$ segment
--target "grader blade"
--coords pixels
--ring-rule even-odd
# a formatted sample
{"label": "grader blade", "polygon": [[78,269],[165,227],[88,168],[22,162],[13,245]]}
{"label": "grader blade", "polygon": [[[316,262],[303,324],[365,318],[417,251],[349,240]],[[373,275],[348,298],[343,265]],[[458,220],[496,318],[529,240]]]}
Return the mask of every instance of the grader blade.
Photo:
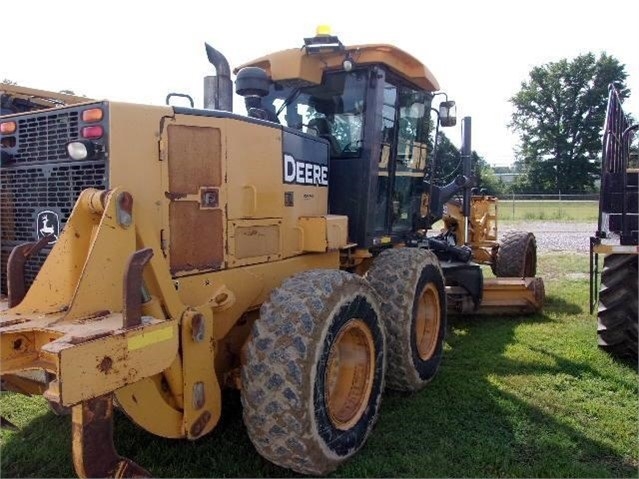
{"label": "grader blade", "polygon": [[503,315],[526,315],[538,313],[542,310],[545,297],[544,284],[542,278],[536,277],[528,278],[500,278],[484,279],[483,285],[482,299],[478,309],[469,296],[468,291],[460,286],[446,286],[447,293],[449,300],[449,313],[456,314]]}
{"label": "grader blade", "polygon": [[538,277],[533,278],[503,278],[485,279],[484,283],[483,298],[477,314],[501,314],[505,315],[532,314],[540,312],[543,306],[545,296],[545,292],[543,280]]}
{"label": "grader blade", "polygon": [[119,456],[116,452],[113,440],[113,403],[111,395],[105,395],[80,403],[72,408],[73,459],[76,472],[80,477],[89,478],[134,478],[151,477],[150,473],[129,459]]}

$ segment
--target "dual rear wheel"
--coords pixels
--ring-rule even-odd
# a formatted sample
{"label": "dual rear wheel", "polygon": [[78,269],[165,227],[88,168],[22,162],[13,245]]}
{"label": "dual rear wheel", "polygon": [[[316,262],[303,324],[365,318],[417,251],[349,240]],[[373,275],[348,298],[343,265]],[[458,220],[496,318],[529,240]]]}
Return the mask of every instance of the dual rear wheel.
{"label": "dual rear wheel", "polygon": [[423,250],[404,248],[382,252],[375,260],[366,278],[338,270],[313,270],[294,275],[276,289],[262,306],[259,319],[254,325],[242,374],[243,386],[242,398],[244,419],[249,436],[259,453],[272,462],[300,473],[322,475],[331,472],[363,446],[378,417],[384,387],[408,391],[420,390],[435,375],[441,359],[445,326],[446,299],[442,274],[434,255]]}

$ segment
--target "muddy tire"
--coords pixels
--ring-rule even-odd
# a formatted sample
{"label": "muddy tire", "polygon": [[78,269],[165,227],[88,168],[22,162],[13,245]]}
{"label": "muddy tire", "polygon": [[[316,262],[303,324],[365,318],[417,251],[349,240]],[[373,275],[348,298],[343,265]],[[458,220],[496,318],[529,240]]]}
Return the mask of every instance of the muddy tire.
{"label": "muddy tire", "polygon": [[513,231],[506,234],[499,245],[496,252],[493,256],[493,262],[491,266],[492,272],[498,277],[532,277],[536,276],[537,261],[537,250],[536,239],[533,233],[520,231]]}
{"label": "muddy tire", "polygon": [[362,447],[377,419],[384,387],[386,343],[378,301],[370,285],[361,277],[339,270],[313,270],[294,275],[273,291],[260,310],[260,317],[254,324],[242,373],[243,387],[242,392],[243,418],[250,438],[259,453],[271,462],[303,474],[324,475],[334,470]]}
{"label": "muddy tire", "polygon": [[639,312],[638,303],[638,255],[613,254],[605,257],[603,269],[601,276],[601,286],[599,294],[598,323],[597,331],[599,347],[615,358],[628,358],[638,360],[638,316]]}
{"label": "muddy tire", "polygon": [[386,384],[388,388],[403,391],[416,391],[424,387],[435,375],[442,360],[443,346],[446,329],[446,296],[444,279],[437,257],[431,252],[422,249],[410,248],[399,248],[384,251],[376,257],[366,275],[367,279],[381,298],[382,318],[386,331],[388,344]]}

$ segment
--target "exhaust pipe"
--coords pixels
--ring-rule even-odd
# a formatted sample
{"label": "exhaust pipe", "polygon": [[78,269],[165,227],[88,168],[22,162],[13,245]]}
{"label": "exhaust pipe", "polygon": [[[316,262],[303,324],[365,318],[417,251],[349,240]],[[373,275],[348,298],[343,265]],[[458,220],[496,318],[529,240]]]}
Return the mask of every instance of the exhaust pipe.
{"label": "exhaust pipe", "polygon": [[212,109],[232,112],[233,108],[233,84],[231,80],[229,63],[222,53],[212,47],[207,43],[205,43],[206,52],[209,61],[215,68],[217,74],[204,77],[204,109]]}

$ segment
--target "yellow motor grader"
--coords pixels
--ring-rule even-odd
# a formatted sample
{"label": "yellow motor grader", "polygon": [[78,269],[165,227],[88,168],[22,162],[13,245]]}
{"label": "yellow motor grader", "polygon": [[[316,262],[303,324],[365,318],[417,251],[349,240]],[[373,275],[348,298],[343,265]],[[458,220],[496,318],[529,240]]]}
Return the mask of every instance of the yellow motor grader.
{"label": "yellow motor grader", "polygon": [[498,200],[495,196],[483,194],[473,194],[469,201],[470,205],[468,214],[464,213],[462,204],[457,201],[449,201],[444,207],[443,221],[444,227],[438,237],[448,244],[453,244],[459,247],[466,245],[471,249],[473,261],[482,264],[490,265],[492,272],[498,277],[532,277],[536,276],[537,260],[537,252],[536,239],[533,233],[529,232],[516,230],[507,232],[502,239],[498,241]]}
{"label": "yellow motor grader", "polygon": [[[466,174],[441,187],[427,181],[431,103],[440,86],[426,66],[405,51],[383,44],[344,46],[337,37],[324,33],[305,39],[305,47],[268,54],[236,69],[235,91],[245,98],[247,115],[232,114],[232,74],[224,55],[207,45],[207,53],[217,73],[205,79],[206,108],[140,105],[106,101],[89,101],[60,108],[4,116],[0,121],[2,262],[7,301],[0,315],[2,387],[26,394],[42,394],[50,403],[72,409],[73,461],[79,477],[148,477],[149,471],[116,453],[113,443],[114,404],[139,426],[160,437],[195,440],[212,431],[220,419],[222,388],[241,388],[244,422],[257,451],[272,462],[304,474],[327,474],[363,447],[377,419],[384,388],[418,391],[434,377],[442,358],[447,312],[538,312],[544,299],[542,279],[522,277],[483,279],[481,268],[455,244],[442,248],[426,233],[448,200],[473,184]],[[446,101],[434,112],[440,125],[454,125],[454,103]],[[470,118],[465,118],[465,157],[470,158]],[[33,380],[28,371],[46,371],[47,382]]]}

